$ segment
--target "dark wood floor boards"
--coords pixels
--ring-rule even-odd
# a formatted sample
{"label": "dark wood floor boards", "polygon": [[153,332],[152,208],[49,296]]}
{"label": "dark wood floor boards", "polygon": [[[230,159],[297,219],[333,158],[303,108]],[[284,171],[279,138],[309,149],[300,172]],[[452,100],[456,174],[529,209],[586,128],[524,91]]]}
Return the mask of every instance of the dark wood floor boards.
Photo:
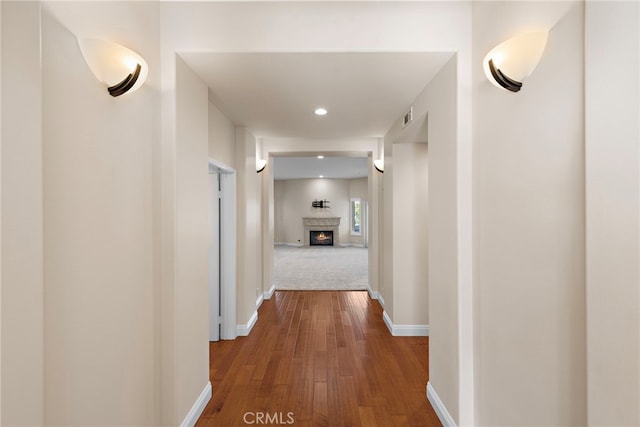
{"label": "dark wood floor boards", "polygon": [[271,420],[288,421],[290,412],[295,426],[361,426],[365,427],[384,426],[441,426],[425,395],[425,387],[428,377],[428,337],[391,337],[382,319],[382,310],[377,301],[370,300],[366,292],[302,291],[277,291],[272,299],[265,301],[260,308],[258,321],[249,337],[240,337],[233,341],[222,341],[210,344],[210,374],[214,394],[196,426],[243,426],[246,420],[256,425],[256,413],[268,414]]}

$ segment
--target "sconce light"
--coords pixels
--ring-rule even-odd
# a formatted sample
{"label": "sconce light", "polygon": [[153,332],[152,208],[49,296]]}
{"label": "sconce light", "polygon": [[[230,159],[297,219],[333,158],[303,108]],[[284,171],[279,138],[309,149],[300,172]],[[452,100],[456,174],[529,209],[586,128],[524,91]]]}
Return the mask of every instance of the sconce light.
{"label": "sconce light", "polygon": [[98,39],[79,39],[79,43],[81,51],[90,69],[97,79],[107,85],[107,90],[111,96],[116,97],[137,90],[145,82],[148,72],[148,66],[145,60],[139,55],[133,51],[116,43]]}
{"label": "sconce light", "polygon": [[257,159],[256,162],[256,169],[257,173],[258,173],[262,172],[265,168],[267,164],[267,160],[259,159]]}
{"label": "sconce light", "polygon": [[493,48],[485,57],[483,63],[484,72],[490,82],[496,86],[512,92],[518,92],[522,87],[522,83],[533,71],[537,65],[545,48],[548,36],[548,31],[542,30],[520,35],[507,40]]}
{"label": "sconce light", "polygon": [[384,173],[384,162],[382,159],[378,159],[373,161],[373,164],[376,170],[381,173]]}

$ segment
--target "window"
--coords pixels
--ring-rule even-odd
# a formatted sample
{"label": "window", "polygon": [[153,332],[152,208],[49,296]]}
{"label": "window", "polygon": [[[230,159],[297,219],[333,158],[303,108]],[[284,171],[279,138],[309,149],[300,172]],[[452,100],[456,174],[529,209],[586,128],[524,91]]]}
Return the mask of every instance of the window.
{"label": "window", "polygon": [[355,198],[351,200],[351,235],[361,236],[361,199]]}

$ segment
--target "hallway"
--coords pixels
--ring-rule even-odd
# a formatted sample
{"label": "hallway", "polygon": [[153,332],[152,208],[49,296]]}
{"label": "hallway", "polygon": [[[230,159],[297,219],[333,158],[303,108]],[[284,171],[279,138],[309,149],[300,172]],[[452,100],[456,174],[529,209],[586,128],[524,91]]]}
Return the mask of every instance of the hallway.
{"label": "hallway", "polygon": [[[640,35],[640,0],[584,1],[259,1],[33,1],[0,1],[0,426],[195,426],[262,425],[292,421],[297,425],[353,425],[540,426],[640,426]],[[275,289],[274,245],[305,245],[312,231],[332,231],[335,245],[366,245],[369,294],[355,287],[346,292]],[[342,176],[322,170],[332,158],[360,159],[362,173]],[[296,157],[309,159],[305,178],[279,176],[277,162]],[[215,186],[207,164],[227,172],[235,191]],[[223,337],[235,340],[209,345],[221,316]],[[214,221],[216,207],[226,217],[233,223]],[[225,245],[216,258],[216,240]]]}
{"label": "hallway", "polygon": [[428,337],[391,337],[382,319],[382,308],[363,291],[342,292],[328,291],[276,291],[272,299],[264,301],[259,311],[259,319],[250,336],[235,340],[210,343],[210,375],[214,393],[197,425],[205,426],[258,424],[259,417],[272,420],[269,424],[292,424],[298,426],[440,426],[439,420],[425,397],[425,388],[428,377]]}

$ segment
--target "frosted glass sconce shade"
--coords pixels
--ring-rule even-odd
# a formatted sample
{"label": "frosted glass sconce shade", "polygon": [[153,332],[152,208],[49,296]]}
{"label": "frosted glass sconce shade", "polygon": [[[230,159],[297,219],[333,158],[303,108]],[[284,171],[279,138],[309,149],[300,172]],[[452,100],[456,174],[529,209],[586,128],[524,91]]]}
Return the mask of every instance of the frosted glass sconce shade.
{"label": "frosted glass sconce shade", "polygon": [[542,30],[520,35],[507,40],[493,48],[485,57],[483,63],[484,72],[489,81],[498,87],[513,92],[518,92],[522,87],[522,83],[533,71],[540,60],[548,39],[548,31]]}
{"label": "frosted glass sconce shade", "polygon": [[378,159],[373,161],[374,168],[379,172],[382,173],[384,173],[384,162],[382,159]]}
{"label": "frosted glass sconce shade", "polygon": [[256,162],[256,172],[258,173],[262,172],[265,168],[267,164],[267,161],[262,159],[257,159]]}
{"label": "frosted glass sconce shade", "polygon": [[148,73],[148,66],[145,60],[135,52],[119,44],[99,39],[90,39],[79,39],[79,45],[82,53],[90,69],[97,79],[105,84],[109,93],[114,97],[135,91],[144,84]]}

